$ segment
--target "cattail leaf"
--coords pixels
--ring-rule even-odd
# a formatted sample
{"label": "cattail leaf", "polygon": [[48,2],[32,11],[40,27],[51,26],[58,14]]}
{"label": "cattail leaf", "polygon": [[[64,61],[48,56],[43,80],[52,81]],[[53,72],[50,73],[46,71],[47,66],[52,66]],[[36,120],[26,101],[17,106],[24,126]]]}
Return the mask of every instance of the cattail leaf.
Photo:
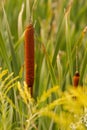
{"label": "cattail leaf", "polygon": [[6,48],[5,43],[2,36],[1,31],[0,34],[0,51],[1,55],[3,58],[3,59],[5,62],[9,70],[10,72],[11,70],[9,59]]}
{"label": "cattail leaf", "polygon": [[87,63],[87,49],[86,47],[85,51],[82,62],[80,72],[80,83],[82,86],[83,80],[83,78],[85,71]]}
{"label": "cattail leaf", "polygon": [[47,63],[48,65],[49,71],[52,81],[53,85],[57,85],[56,77],[53,69],[52,63],[50,61],[49,55],[47,53],[44,45],[43,44],[43,49],[46,56]]}
{"label": "cattail leaf", "polygon": [[[58,52],[59,51],[60,43],[62,44],[64,44],[60,42],[60,39],[62,38],[60,38],[62,34],[62,31],[64,23],[64,17],[63,19],[60,15],[61,20],[60,18],[60,22],[57,30],[56,39],[55,43],[56,41],[55,45],[56,43],[55,48],[52,60],[52,65],[54,68],[55,65]],[[50,77],[49,75],[48,78],[47,85],[46,85],[48,89],[49,85]]]}
{"label": "cattail leaf", "polygon": [[[43,73],[43,71],[45,68],[45,62],[44,53],[41,52],[41,48],[40,51],[35,51],[35,57],[37,57],[36,60],[35,75],[35,79],[34,86],[34,94],[35,98],[43,93],[43,92],[45,88],[44,89],[45,85],[44,85],[46,83],[42,81],[45,80],[44,79],[45,73]],[[38,47],[40,47],[40,43],[38,43]],[[42,82],[45,83],[42,85]],[[38,57],[39,54],[39,59]],[[37,44],[36,45],[37,47]],[[38,63],[39,63],[39,64],[38,65]],[[38,87],[37,88],[37,86],[38,86]]]}
{"label": "cattail leaf", "polygon": [[80,35],[76,41],[74,46],[72,50],[72,57],[75,58],[74,56],[76,49],[77,46],[79,49],[82,44],[82,42],[84,38],[87,31],[87,26],[82,30]]}
{"label": "cattail leaf", "polygon": [[20,11],[18,17],[18,37],[20,37],[22,35],[23,31],[22,18],[23,13],[24,9],[24,3],[23,3]]}
{"label": "cattail leaf", "polygon": [[15,44],[15,48],[14,46],[15,50],[16,52],[22,43],[23,43],[24,39],[24,33],[26,32],[23,32],[23,33]]}
{"label": "cattail leaf", "polygon": [[69,5],[66,9],[65,16],[65,27],[66,31],[65,29],[66,33],[65,31],[66,39],[66,49],[67,57],[69,68],[69,70],[71,78],[72,80],[73,72],[73,68],[72,61],[71,48],[71,42],[70,38],[71,40],[70,31],[70,24],[69,26],[70,22],[69,24],[70,21],[69,16],[71,8],[72,3],[70,4]]}
{"label": "cattail leaf", "polygon": [[17,75],[18,73],[18,65],[16,56],[15,51],[13,45],[13,41],[12,36],[9,25],[7,18],[7,17],[4,7],[3,8],[4,20],[5,20],[6,28],[8,33],[9,41],[10,49],[12,58],[12,62],[14,71],[14,74]]}
{"label": "cattail leaf", "polygon": [[61,87],[62,86],[62,82],[63,76],[62,67],[59,54],[58,54],[57,58],[57,62],[58,74],[59,86]]}

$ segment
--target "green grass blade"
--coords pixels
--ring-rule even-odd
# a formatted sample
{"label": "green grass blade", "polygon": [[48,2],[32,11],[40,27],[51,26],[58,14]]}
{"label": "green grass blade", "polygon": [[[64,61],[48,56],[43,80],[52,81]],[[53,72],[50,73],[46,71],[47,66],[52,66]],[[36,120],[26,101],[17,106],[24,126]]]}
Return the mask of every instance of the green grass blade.
{"label": "green grass blade", "polygon": [[6,48],[5,43],[2,36],[1,31],[0,33],[0,52],[4,62],[5,62],[9,71],[11,72],[11,69],[9,59]]}
{"label": "green grass blade", "polygon": [[19,71],[18,70],[18,65],[16,56],[15,51],[13,45],[13,41],[10,29],[9,25],[6,14],[4,7],[3,8],[4,20],[5,20],[7,32],[8,32],[9,42],[11,54],[12,58],[12,62],[13,68],[15,70],[13,70],[15,74],[16,75],[17,75]]}
{"label": "green grass blade", "polygon": [[63,76],[62,67],[59,54],[58,53],[57,59],[57,63],[58,75],[59,85],[61,88],[62,84]]}
{"label": "green grass blade", "polygon": [[70,21],[69,16],[71,7],[71,3],[69,7],[68,8],[67,10],[66,8],[65,17],[65,24],[66,34],[65,32],[66,38],[66,51],[68,63],[69,67],[69,71],[71,79],[72,79],[73,75],[73,68],[72,61],[71,48],[71,42],[70,38],[71,40],[70,33],[70,24],[69,26],[70,22],[69,24]]}
{"label": "green grass blade", "polygon": [[14,46],[16,53],[18,49],[23,42],[24,40],[24,31],[23,33],[15,44],[15,48]]}
{"label": "green grass blade", "polygon": [[50,61],[49,55],[47,54],[44,44],[43,46],[43,50],[46,56],[46,58],[48,66],[49,71],[52,81],[53,85],[57,85],[56,77],[53,69],[52,63]]}
{"label": "green grass blade", "polygon": [[22,19],[23,15],[22,17],[24,9],[24,3],[23,3],[20,11],[18,17],[18,37],[20,37],[22,35],[23,31],[23,24]]}
{"label": "green grass blade", "polygon": [[[60,38],[62,34],[63,25],[64,23],[64,19],[61,18],[61,20],[59,24],[59,27],[58,27],[56,39],[57,39],[55,44],[56,44],[54,51],[53,57],[52,60],[52,66],[54,67],[56,63],[57,56],[60,46],[61,42],[60,44]],[[46,87],[47,85],[47,89],[49,87],[50,77],[48,74],[48,79],[47,83]]]}
{"label": "green grass blade", "polygon": [[87,47],[85,50],[85,54],[84,54],[81,66],[80,73],[80,85],[84,84],[83,83],[83,78],[85,71],[87,63]]}

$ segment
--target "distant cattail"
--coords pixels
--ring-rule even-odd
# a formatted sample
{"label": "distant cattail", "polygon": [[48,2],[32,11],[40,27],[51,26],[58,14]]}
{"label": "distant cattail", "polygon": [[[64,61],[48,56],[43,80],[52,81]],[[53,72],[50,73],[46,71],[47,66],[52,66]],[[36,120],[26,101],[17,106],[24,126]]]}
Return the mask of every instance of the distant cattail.
{"label": "distant cattail", "polygon": [[80,76],[78,71],[77,70],[73,78],[73,83],[74,87],[77,87],[79,83],[79,80]]}
{"label": "distant cattail", "polygon": [[73,83],[74,87],[77,87],[79,83],[80,75],[78,69],[78,58],[79,60],[78,53],[78,47],[76,45],[76,70],[75,74],[73,78]]}
{"label": "distant cattail", "polygon": [[25,70],[26,68],[25,73],[26,82],[28,86],[29,88],[30,86],[31,96],[33,93],[33,89],[34,75],[34,29],[32,24],[31,24],[26,28],[25,33]]}

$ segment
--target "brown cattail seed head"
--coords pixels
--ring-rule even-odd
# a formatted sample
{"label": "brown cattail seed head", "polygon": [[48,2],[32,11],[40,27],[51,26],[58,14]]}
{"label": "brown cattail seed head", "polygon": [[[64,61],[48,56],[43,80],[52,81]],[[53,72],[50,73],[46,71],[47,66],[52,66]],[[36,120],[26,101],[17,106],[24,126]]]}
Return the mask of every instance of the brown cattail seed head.
{"label": "brown cattail seed head", "polygon": [[28,86],[29,87],[30,87],[31,92],[31,96],[33,92],[33,88],[34,76],[34,29],[32,24],[31,24],[26,28],[25,33],[25,70],[26,68],[25,74],[26,82]]}
{"label": "brown cattail seed head", "polygon": [[73,78],[73,83],[74,87],[77,87],[78,85],[80,76],[78,71],[77,70]]}

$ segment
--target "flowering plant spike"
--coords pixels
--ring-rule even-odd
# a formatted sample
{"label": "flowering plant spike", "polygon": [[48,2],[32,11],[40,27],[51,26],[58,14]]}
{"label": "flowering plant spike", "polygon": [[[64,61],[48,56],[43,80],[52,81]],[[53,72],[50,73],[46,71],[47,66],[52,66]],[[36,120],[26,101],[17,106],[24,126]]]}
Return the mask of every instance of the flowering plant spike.
{"label": "flowering plant spike", "polygon": [[31,93],[32,96],[33,92],[33,88],[34,76],[34,29],[32,24],[28,24],[30,25],[26,27],[25,34],[25,48],[24,46],[25,50],[25,76],[27,85],[30,89]]}

